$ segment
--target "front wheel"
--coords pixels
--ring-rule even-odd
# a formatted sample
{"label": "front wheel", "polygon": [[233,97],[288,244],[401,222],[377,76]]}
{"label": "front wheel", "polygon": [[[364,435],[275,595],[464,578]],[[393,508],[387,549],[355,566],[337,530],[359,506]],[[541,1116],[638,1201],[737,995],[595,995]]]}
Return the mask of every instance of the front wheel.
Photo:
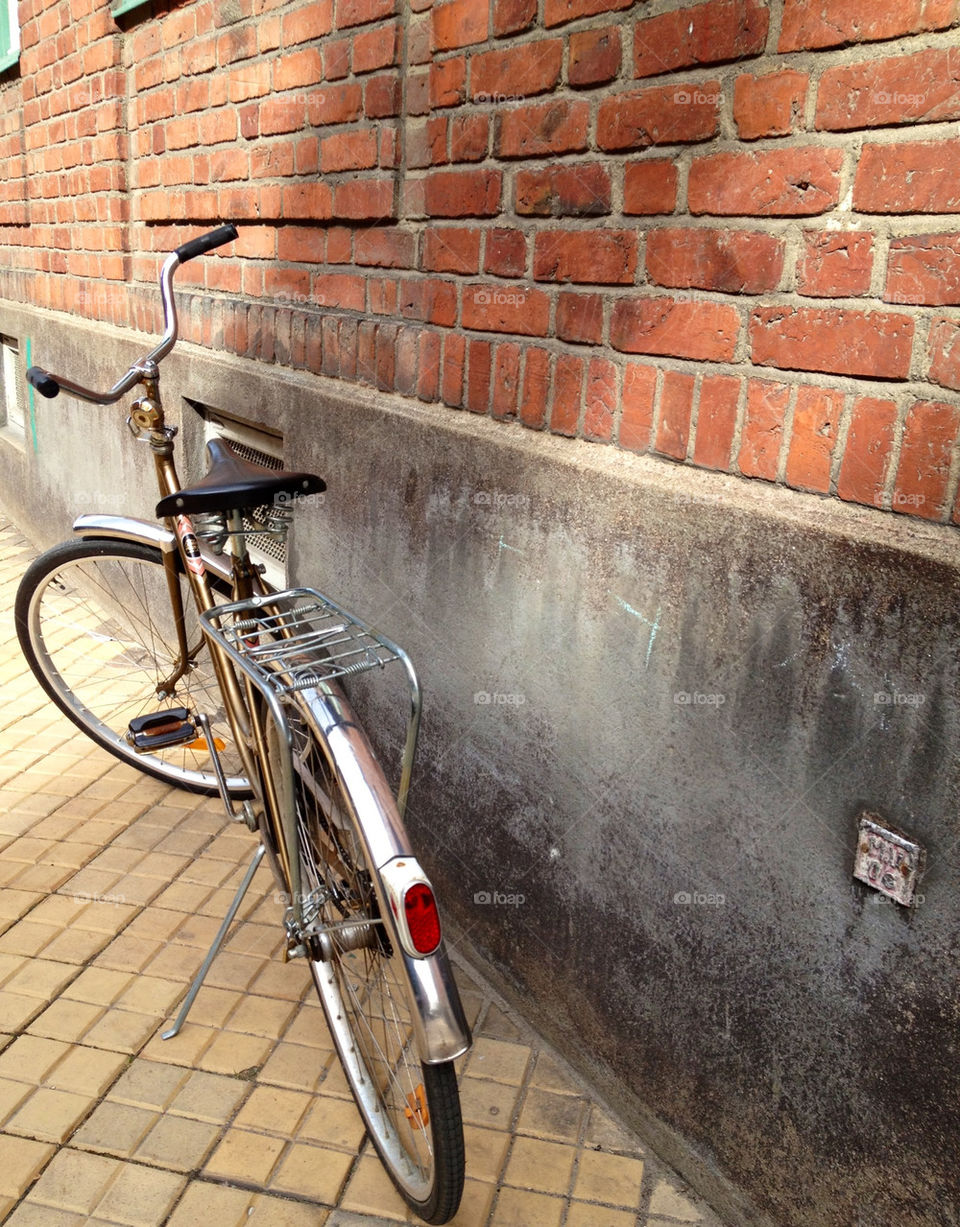
{"label": "front wheel", "polygon": [[46,552],[31,564],[20,583],[15,604],[16,631],[24,654],[42,688],[63,713],[104,749],[151,776],[191,791],[213,795],[219,790],[203,735],[184,744],[141,754],[126,739],[131,719],[185,706],[192,715],[207,714],[232,795],[239,797],[250,795],[186,577],[179,578],[190,655],[186,671],[174,681],[178,656],[176,627],[160,550],[139,543],[91,539],[66,542]]}
{"label": "front wheel", "polygon": [[304,917],[323,936],[326,957],[311,959],[311,971],[342,1065],[370,1137],[390,1177],[405,1201],[425,1223],[444,1224],[456,1213],[462,1194],[464,1175],[464,1145],[457,1077],[452,1061],[429,1065],[421,1062],[414,1037],[409,988],[400,952],[394,949],[381,918],[373,877],[358,830],[352,800],[321,742],[297,713],[292,718],[295,805]]}

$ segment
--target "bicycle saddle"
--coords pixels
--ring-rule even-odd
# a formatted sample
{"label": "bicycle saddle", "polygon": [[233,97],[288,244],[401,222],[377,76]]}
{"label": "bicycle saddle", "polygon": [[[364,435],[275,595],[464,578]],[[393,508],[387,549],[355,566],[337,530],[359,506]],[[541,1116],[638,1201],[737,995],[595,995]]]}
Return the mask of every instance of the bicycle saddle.
{"label": "bicycle saddle", "polygon": [[206,476],[193,485],[161,498],[156,507],[157,517],[164,517],[194,513],[252,509],[284,498],[292,500],[299,496],[321,493],[326,489],[326,483],[319,477],[308,473],[270,470],[245,460],[236,455],[225,440],[213,439],[206,444],[209,466]]}

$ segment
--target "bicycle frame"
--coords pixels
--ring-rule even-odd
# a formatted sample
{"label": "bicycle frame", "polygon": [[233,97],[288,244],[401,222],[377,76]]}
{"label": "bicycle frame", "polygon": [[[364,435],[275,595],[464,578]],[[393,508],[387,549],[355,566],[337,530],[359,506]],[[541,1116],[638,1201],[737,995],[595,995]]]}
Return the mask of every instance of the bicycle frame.
{"label": "bicycle frame", "polygon": [[[352,794],[364,799],[364,812],[357,824],[372,864],[378,868],[376,886],[382,917],[404,966],[413,1001],[412,1018],[420,1058],[427,1064],[447,1062],[469,1049],[470,1035],[444,949],[429,957],[412,957],[402,949],[382,876],[404,860],[416,864],[393,796],[374,795],[366,781],[378,777],[369,743],[360,731],[346,700],[336,684],[301,694],[300,709],[323,744],[334,747],[337,764],[349,764]],[[247,559],[243,542],[229,561],[199,541],[187,516],[171,517],[164,526],[129,517],[85,513],[76,519],[73,531],[85,538],[119,539],[160,549],[169,579],[169,592],[178,638],[179,658],[168,683],[173,685],[199,647],[187,644],[178,573],[182,565],[198,614],[216,608],[208,576],[229,584],[234,600],[271,594]],[[236,667],[212,638],[206,638],[223,699],[225,711],[246,771],[261,802],[261,840],[280,890],[290,890],[297,919],[303,921],[294,817],[284,812],[269,774],[258,767],[265,760],[270,706],[258,710],[250,678],[238,678]],[[164,424],[158,373],[154,368],[141,378],[147,394],[134,405],[130,420],[141,430],[148,430],[161,497],[181,489],[173,458],[173,431]],[[410,775],[401,780],[401,800],[405,800]],[[238,817],[227,804],[231,818]]]}

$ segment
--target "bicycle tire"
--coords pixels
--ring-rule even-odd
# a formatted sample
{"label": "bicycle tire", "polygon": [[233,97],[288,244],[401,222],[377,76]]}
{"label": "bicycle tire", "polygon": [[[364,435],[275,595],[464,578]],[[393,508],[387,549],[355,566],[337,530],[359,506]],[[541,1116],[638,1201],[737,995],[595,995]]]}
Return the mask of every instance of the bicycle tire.
{"label": "bicycle tire", "polygon": [[[181,579],[189,645],[198,645],[195,667],[175,684],[172,694],[159,698],[156,685],[170,675],[176,654],[176,638],[161,552],[145,544],[116,540],[78,539],[53,547],[31,563],[20,582],[15,603],[15,626],[23,654],[44,692],[65,715],[103,749],[150,776],[192,792],[213,796],[219,789],[203,738],[192,744],[141,755],[124,738],[132,717],[181,706],[210,718],[232,797],[239,799],[251,795],[225,715],[219,689],[184,575]],[[213,581],[220,596],[230,597],[223,581]]]}
{"label": "bicycle tire", "polygon": [[338,770],[323,739],[295,711],[292,715],[294,781],[302,891],[306,917],[330,928],[332,952],[327,960],[310,957],[311,974],[345,1074],[371,1140],[399,1194],[426,1224],[444,1224],[456,1213],[462,1194],[464,1175],[464,1143],[458,1085],[453,1061],[422,1064],[413,1037],[409,989],[399,953],[392,949],[382,922],[352,799],[344,782],[345,773]]}

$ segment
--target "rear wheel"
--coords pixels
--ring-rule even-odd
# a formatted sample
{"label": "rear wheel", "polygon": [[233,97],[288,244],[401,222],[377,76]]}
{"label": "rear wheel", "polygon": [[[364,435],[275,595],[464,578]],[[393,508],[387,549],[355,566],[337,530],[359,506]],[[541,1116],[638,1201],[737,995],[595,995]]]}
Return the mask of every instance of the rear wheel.
{"label": "rear wheel", "polygon": [[44,690],[61,711],[103,748],[151,776],[191,791],[213,795],[219,791],[203,735],[183,744],[140,755],[126,739],[132,718],[185,707],[192,716],[207,715],[232,795],[250,796],[186,578],[179,577],[190,655],[188,671],[172,682],[178,653],[176,629],[160,550],[125,541],[77,540],[53,548],[34,561],[24,575],[17,594],[15,612],[17,634],[26,659]]}
{"label": "rear wheel", "polygon": [[345,1073],[373,1144],[400,1194],[425,1223],[444,1224],[456,1213],[462,1193],[464,1174],[464,1145],[457,1078],[452,1061],[431,1065],[421,1063],[414,1036],[408,985],[400,953],[393,948],[381,916],[370,867],[353,819],[351,800],[317,736],[292,712],[294,784],[304,916],[322,935],[325,957],[311,959],[311,972]]}

